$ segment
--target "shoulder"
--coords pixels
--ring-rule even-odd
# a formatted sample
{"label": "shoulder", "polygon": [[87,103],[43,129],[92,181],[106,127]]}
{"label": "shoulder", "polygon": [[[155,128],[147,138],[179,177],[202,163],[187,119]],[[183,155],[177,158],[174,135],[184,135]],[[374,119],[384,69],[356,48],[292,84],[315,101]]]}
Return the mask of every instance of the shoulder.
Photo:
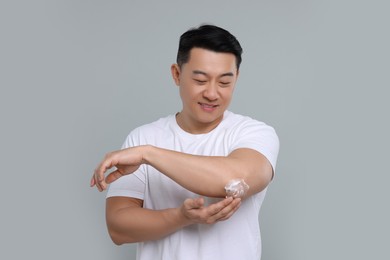
{"label": "shoulder", "polygon": [[142,125],[132,130],[129,135],[136,134],[144,134],[161,130],[166,130],[169,126],[174,116],[173,115],[169,115],[169,116],[164,117],[157,120],[153,122]]}
{"label": "shoulder", "polygon": [[174,118],[173,114],[159,119],[153,122],[142,125],[134,129],[129,133],[123,146],[123,148],[132,146],[145,144],[153,142],[153,140],[160,138],[168,132],[167,130],[171,129],[171,123]]}
{"label": "shoulder", "polygon": [[276,135],[275,129],[271,126],[263,122],[248,116],[237,114],[234,113],[230,111],[226,111],[224,116],[223,127],[233,129],[237,131],[243,131],[252,129],[253,130],[263,132],[272,132]]}
{"label": "shoulder", "polygon": [[275,168],[277,158],[279,150],[279,139],[274,128],[266,123],[259,121],[250,117],[236,114],[229,112],[225,117],[226,124],[225,126],[228,130],[230,134],[231,138],[231,145],[230,147],[231,151],[241,148],[249,148],[257,151],[264,155],[271,163],[274,168]]}

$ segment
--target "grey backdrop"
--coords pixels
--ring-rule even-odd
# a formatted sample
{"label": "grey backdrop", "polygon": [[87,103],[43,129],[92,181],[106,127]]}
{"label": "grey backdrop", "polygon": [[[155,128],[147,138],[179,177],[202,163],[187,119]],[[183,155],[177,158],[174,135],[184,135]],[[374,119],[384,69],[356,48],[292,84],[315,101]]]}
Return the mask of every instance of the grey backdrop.
{"label": "grey backdrop", "polygon": [[0,68],[1,162],[2,172],[0,237],[1,241],[0,259],[134,259],[135,249],[134,245],[114,246],[107,235],[104,217],[104,195],[88,187],[89,179],[95,166],[106,152],[119,148],[129,131],[139,125],[178,111],[181,105],[177,91],[170,77],[170,64],[174,63],[179,35],[189,28],[206,22],[225,27],[238,37],[244,48],[243,66],[231,110],[254,117],[274,126],[279,134],[281,145],[276,178],[270,187],[261,214],[263,242],[263,260],[389,259],[389,151],[389,71],[390,67],[389,6],[387,1],[318,0],[215,1],[0,1]]}

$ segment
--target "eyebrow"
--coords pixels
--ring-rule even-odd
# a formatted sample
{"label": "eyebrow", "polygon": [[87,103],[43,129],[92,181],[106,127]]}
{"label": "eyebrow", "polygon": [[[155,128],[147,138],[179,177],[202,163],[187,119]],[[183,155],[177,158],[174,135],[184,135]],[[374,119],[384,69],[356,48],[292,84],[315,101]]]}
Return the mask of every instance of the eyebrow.
{"label": "eyebrow", "polygon": [[[192,73],[196,75],[201,75],[208,76],[208,74],[202,71],[198,70],[194,70]],[[231,72],[226,72],[228,73],[224,73],[219,76],[220,77],[231,76],[231,77],[235,75]]]}

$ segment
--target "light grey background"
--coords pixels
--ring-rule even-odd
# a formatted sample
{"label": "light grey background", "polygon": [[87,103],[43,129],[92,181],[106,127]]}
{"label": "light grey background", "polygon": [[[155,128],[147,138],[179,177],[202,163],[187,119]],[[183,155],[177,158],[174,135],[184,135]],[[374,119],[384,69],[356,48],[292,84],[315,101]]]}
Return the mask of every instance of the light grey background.
{"label": "light grey background", "polygon": [[0,1],[0,106],[1,126],[0,149],[2,172],[0,238],[0,259],[134,259],[135,249],[134,245],[114,246],[107,235],[104,217],[104,195],[88,187],[89,179],[95,166],[106,152],[119,148],[129,131],[139,125],[178,111],[181,105],[177,91],[170,77],[169,67],[175,60],[179,35],[189,28],[206,22],[225,27],[238,37],[244,49],[243,63],[235,97],[230,109],[235,112],[249,115],[274,126],[282,142],[275,181],[270,186],[261,214],[263,242],[263,260],[389,259],[389,135],[389,74],[390,68],[389,5],[387,1],[317,0],[217,1]]}

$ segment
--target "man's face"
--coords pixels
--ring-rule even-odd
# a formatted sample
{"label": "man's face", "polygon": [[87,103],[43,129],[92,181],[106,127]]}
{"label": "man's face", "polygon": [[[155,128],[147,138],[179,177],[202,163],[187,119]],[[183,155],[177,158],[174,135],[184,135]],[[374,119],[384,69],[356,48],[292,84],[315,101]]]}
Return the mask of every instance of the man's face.
{"label": "man's face", "polygon": [[196,134],[209,132],[217,126],[223,118],[223,114],[229,105],[231,100],[238,74],[235,55],[228,53],[221,53],[194,47],[190,52],[190,57],[188,62],[184,64],[179,68],[177,64],[172,65],[172,75],[177,86],[179,86],[183,107],[182,111],[178,114],[177,119],[178,123],[185,131]]}

